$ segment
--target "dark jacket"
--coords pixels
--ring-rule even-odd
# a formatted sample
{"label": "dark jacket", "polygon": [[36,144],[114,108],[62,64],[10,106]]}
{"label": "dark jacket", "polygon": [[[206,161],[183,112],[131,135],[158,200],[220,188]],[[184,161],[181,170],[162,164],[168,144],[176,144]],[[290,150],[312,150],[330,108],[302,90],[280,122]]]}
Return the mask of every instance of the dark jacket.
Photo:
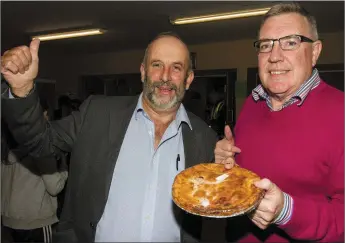
{"label": "dark jacket", "polygon": [[[43,118],[42,111],[40,107],[37,92],[35,91],[27,97],[20,99],[9,99],[6,91],[2,97],[3,115],[17,141],[28,149],[33,156],[44,156],[50,154],[58,154],[62,151],[71,152],[71,157],[69,177],[64,205],[57,231],[54,237],[55,242],[93,242],[97,225],[103,213],[106,203],[114,169],[121,146],[130,120],[137,103],[139,97],[116,97],[90,96],[81,106],[79,112],[75,112],[71,115],[60,120],[47,123]],[[216,134],[199,118],[189,112],[189,117],[193,130],[190,130],[187,124],[182,124],[186,163],[186,168],[202,162],[212,161],[214,157],[214,149],[216,141]],[[180,211],[182,218],[181,241],[188,242],[200,238],[201,232],[201,218]]]}

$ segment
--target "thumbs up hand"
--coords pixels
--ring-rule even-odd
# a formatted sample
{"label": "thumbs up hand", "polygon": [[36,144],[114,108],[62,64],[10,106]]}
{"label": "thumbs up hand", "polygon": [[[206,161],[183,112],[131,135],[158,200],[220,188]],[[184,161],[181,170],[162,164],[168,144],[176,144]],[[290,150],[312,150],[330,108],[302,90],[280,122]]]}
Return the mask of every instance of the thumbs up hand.
{"label": "thumbs up hand", "polygon": [[17,96],[22,97],[26,96],[33,87],[34,80],[37,76],[38,72],[38,65],[39,61],[38,54],[40,41],[39,39],[35,39],[31,41],[30,46],[22,46],[16,47],[5,52],[1,58],[1,72],[8,83],[10,87],[13,94]]}
{"label": "thumbs up hand", "polygon": [[217,142],[214,152],[215,154],[215,162],[218,163],[224,164],[226,169],[230,169],[234,166],[235,162],[235,155],[236,153],[240,153],[242,151],[237,147],[235,146],[235,142],[230,128],[227,124],[224,129],[224,131],[225,137],[221,140]]}

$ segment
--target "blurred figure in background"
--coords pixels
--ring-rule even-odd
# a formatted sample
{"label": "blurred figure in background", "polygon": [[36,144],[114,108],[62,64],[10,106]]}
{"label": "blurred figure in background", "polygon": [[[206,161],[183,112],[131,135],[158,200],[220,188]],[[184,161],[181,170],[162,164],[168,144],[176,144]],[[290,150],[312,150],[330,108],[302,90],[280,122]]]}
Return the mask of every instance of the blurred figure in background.
{"label": "blurred figure in background", "polygon": [[207,98],[208,98],[208,103],[210,104],[210,108],[209,123],[210,127],[216,132],[219,139],[222,139],[224,134],[224,126],[226,123],[226,111],[225,98],[225,94],[223,88],[223,87],[219,88],[216,88],[210,92]]}
{"label": "blurred figure in background", "polygon": [[[68,175],[66,162],[63,155],[58,159],[53,157],[35,158],[28,156],[26,152],[18,147],[5,123],[2,121],[1,146],[1,206],[3,230],[12,238],[13,242],[52,242],[52,236],[53,226],[58,222],[57,211],[57,195],[63,190]],[[43,101],[41,105],[44,111],[44,117],[49,120],[47,103]]]}
{"label": "blurred figure in background", "polygon": [[[54,120],[62,119],[63,118],[69,115],[74,111],[78,110],[80,105],[83,102],[76,97],[72,97],[67,94],[64,94],[59,96],[58,101],[58,107],[59,108],[54,111]],[[58,194],[57,198],[58,202],[57,215],[59,219],[63,207],[66,190],[66,187],[64,187],[62,191]],[[65,159],[67,166],[68,171],[69,169],[70,157],[70,153],[65,152],[63,155]]]}
{"label": "blurred figure in background", "polygon": [[81,103],[82,103],[79,99],[75,98],[72,97],[72,98],[65,94],[61,95],[60,95],[58,99],[58,108],[54,113],[54,119],[60,119],[69,115],[74,111],[78,110]]}

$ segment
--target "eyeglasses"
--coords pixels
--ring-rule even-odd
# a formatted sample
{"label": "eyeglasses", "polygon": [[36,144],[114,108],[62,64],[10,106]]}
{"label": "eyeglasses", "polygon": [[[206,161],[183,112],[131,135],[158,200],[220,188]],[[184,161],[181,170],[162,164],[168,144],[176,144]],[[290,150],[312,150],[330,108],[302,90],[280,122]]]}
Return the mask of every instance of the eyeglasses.
{"label": "eyeglasses", "polygon": [[311,40],[311,39],[301,35],[290,35],[288,36],[282,37],[278,39],[266,39],[258,40],[254,42],[254,47],[256,48],[257,52],[263,53],[267,53],[272,51],[274,44],[275,41],[278,41],[281,49],[284,50],[291,51],[289,50],[294,50],[298,48],[302,42],[307,42],[312,43],[316,41]]}

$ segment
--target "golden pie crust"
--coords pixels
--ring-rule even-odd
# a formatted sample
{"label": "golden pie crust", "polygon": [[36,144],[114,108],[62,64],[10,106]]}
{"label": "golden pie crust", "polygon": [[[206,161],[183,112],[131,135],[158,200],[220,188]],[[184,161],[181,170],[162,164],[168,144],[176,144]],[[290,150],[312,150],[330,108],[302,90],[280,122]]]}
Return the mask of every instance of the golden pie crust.
{"label": "golden pie crust", "polygon": [[[236,165],[230,170],[225,169],[223,164],[209,163],[202,163],[186,169],[178,174],[175,178],[172,189],[172,197],[177,206],[190,213],[203,216],[218,217],[229,217],[238,215],[249,211],[256,207],[263,195],[263,190],[254,186],[253,182],[261,178],[251,171],[240,167]],[[230,175],[222,180],[215,179],[224,174]]]}

